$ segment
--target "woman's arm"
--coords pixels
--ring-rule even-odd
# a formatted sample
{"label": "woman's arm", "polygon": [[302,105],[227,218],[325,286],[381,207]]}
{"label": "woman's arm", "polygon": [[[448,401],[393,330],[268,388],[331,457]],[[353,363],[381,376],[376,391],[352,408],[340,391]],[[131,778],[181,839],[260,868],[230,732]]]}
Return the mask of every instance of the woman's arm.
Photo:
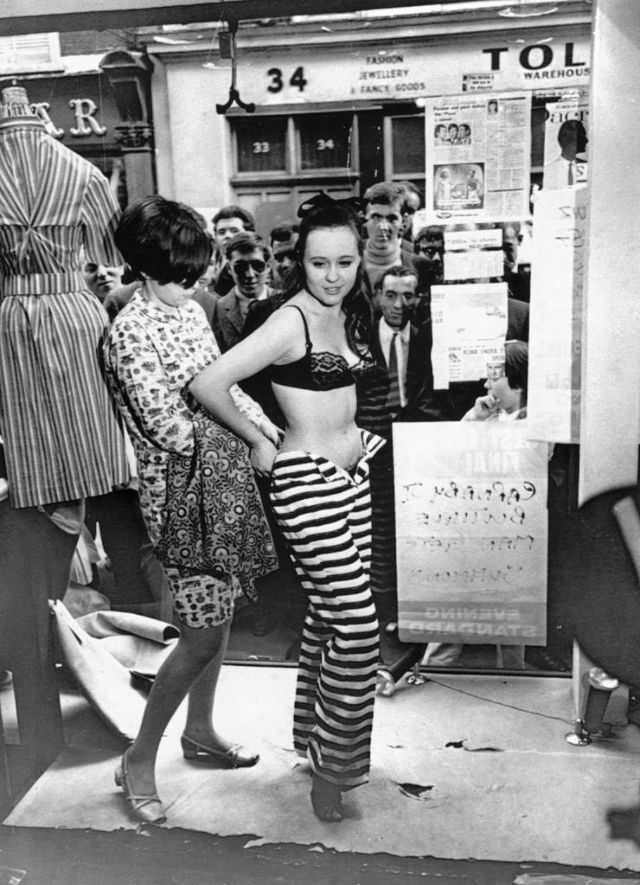
{"label": "woman's arm", "polygon": [[276,312],[255,332],[226,352],[221,357],[195,376],[190,385],[190,392],[216,419],[227,426],[251,447],[251,462],[259,474],[270,474],[277,447],[239,410],[230,392],[235,385],[276,362],[294,358],[290,342],[296,342],[298,338],[304,348],[301,321],[296,311],[283,309]]}

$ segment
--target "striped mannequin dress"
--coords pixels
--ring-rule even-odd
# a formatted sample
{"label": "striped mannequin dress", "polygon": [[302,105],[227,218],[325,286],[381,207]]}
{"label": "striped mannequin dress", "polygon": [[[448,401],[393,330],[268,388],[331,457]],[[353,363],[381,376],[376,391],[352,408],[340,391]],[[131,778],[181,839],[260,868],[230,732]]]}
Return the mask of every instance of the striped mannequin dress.
{"label": "striped mannequin dress", "polygon": [[104,494],[130,479],[123,435],[97,357],[108,319],[101,303],[85,286],[80,270],[81,247],[94,261],[111,266],[121,263],[112,238],[118,211],[105,177],[95,166],[56,141],[24,104],[8,105],[5,100],[0,113],[0,426],[5,445],[11,505],[19,509]]}

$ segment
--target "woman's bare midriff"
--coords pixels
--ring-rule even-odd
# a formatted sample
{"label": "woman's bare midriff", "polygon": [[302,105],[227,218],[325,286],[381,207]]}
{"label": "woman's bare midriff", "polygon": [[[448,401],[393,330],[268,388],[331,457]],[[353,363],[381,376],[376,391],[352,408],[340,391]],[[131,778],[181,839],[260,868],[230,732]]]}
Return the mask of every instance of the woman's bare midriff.
{"label": "woman's bare midriff", "polygon": [[355,465],[362,453],[362,443],[359,429],[355,423],[356,401],[355,387],[351,386],[327,391],[317,391],[273,385],[274,393],[287,422],[284,438],[279,451],[301,451],[325,457],[340,467],[347,469]]}

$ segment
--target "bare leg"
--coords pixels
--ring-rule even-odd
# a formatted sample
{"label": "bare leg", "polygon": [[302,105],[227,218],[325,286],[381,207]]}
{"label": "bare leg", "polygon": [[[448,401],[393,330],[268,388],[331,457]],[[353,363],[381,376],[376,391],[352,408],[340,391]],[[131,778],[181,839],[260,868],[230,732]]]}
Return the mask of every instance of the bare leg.
{"label": "bare leg", "polygon": [[[207,680],[210,689],[215,686],[229,633],[230,620],[221,625],[197,630],[181,625],[181,636],[173,652],[159,670],[148,699],[140,730],[135,741],[127,753],[128,778],[133,792],[142,795],[149,795],[156,792],[155,779],[155,762],[160,741],[167,725],[186,695],[211,664],[218,663],[212,668],[216,674],[215,680]],[[213,696],[207,700],[206,715],[210,717],[213,704]]]}
{"label": "bare leg", "polygon": [[224,633],[218,651],[192,686],[189,692],[185,734],[189,737],[198,742],[224,752],[230,748],[231,743],[220,736],[216,731],[213,725],[213,711],[218,680],[228,642],[231,624],[230,620],[223,625]]}

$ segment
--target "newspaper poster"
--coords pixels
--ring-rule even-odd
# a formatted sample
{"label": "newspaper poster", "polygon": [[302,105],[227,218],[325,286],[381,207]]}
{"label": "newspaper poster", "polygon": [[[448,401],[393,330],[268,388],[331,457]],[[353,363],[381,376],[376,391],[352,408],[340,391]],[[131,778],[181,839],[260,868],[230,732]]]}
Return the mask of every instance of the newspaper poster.
{"label": "newspaper poster", "polygon": [[395,423],[393,429],[399,631],[402,642],[446,641],[482,644],[488,643],[542,645],[546,642],[547,522],[547,490],[548,444],[528,441],[527,420],[509,422]]}
{"label": "newspaper poster", "polygon": [[447,389],[451,383],[463,381],[476,381],[486,377],[487,364],[504,357],[504,342],[507,330],[508,288],[506,283],[461,283],[435,286],[431,287],[431,309],[433,342],[431,355],[435,389]]}
{"label": "newspaper poster", "polygon": [[504,275],[503,229],[494,225],[480,228],[457,230],[445,230],[444,241],[444,263],[443,273],[445,282],[454,281],[500,278]]}
{"label": "newspaper poster", "polygon": [[426,146],[426,207],[428,223],[438,223],[470,220],[515,219],[528,215],[531,127],[530,122],[531,94],[514,92],[488,95],[471,93],[427,99],[425,104]]}
{"label": "newspaper poster", "polygon": [[586,260],[587,189],[566,188],[561,190],[541,190],[536,196],[533,230],[529,362],[528,420],[532,438],[561,443],[578,443],[581,393],[581,340],[583,309],[583,290]]}
{"label": "newspaper poster", "polygon": [[578,90],[564,96],[558,102],[547,102],[545,108],[546,112],[544,146],[543,188],[547,190],[586,185],[588,178],[588,158],[587,154],[588,136],[589,102],[588,91]]}

